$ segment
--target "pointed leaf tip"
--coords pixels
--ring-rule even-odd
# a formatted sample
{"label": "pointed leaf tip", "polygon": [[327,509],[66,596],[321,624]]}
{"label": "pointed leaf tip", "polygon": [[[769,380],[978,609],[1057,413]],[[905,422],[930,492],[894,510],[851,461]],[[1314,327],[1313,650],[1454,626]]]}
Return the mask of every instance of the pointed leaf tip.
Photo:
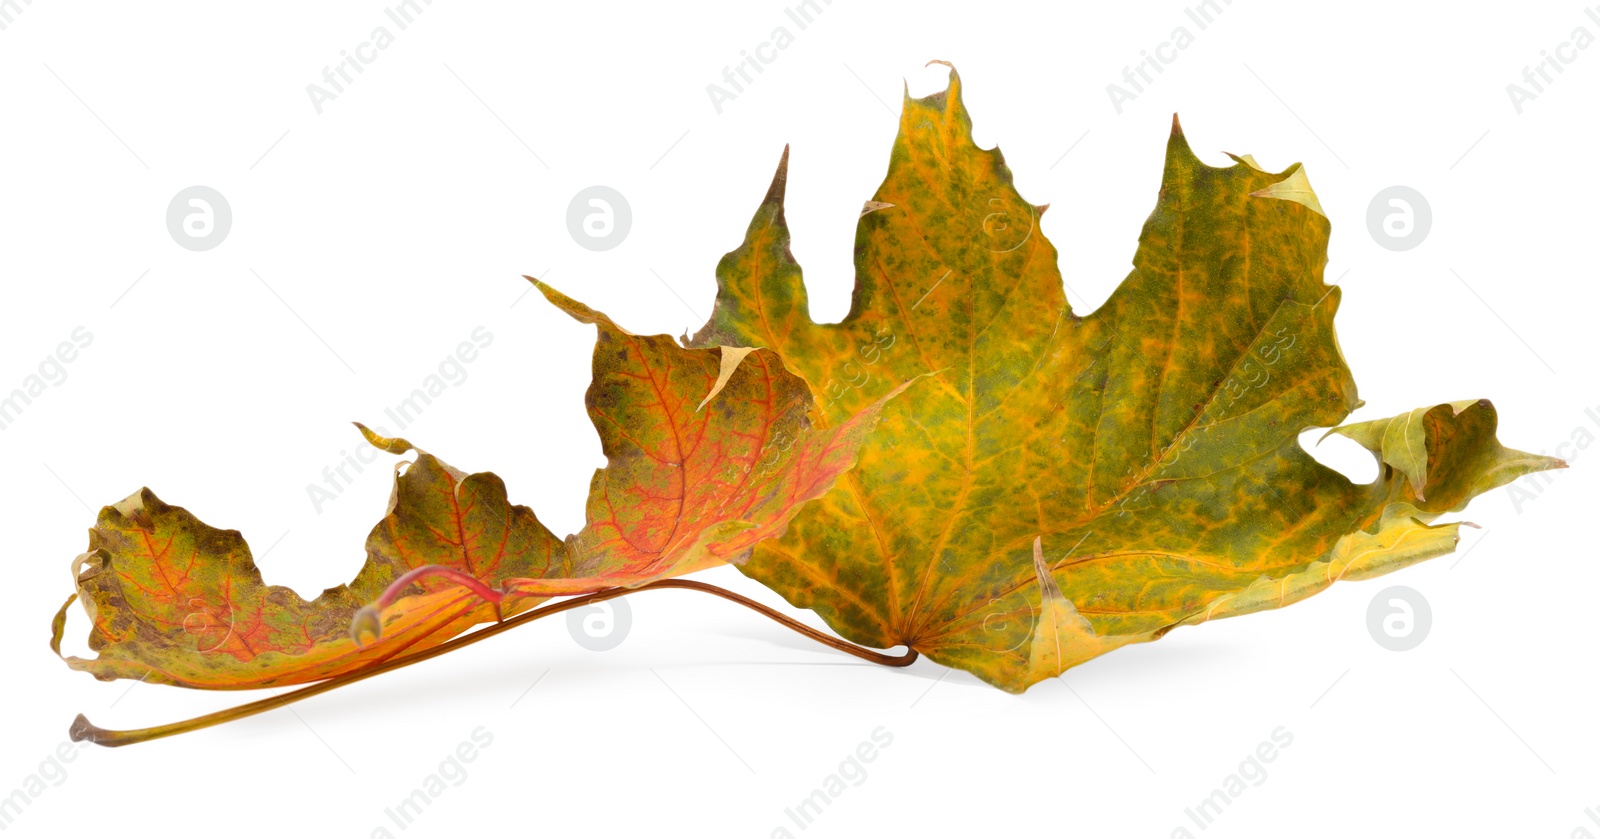
{"label": "pointed leaf tip", "polygon": [[531,277],[524,277],[534,284],[547,301],[579,322],[593,324],[602,323],[614,327],[616,326],[607,316],[568,296],[546,283]]}
{"label": "pointed leaf tip", "polygon": [[1254,158],[1252,154],[1235,155],[1231,153],[1227,153],[1229,157],[1235,160],[1236,162],[1241,163],[1256,171],[1265,173],[1266,171],[1262,165]]}
{"label": "pointed leaf tip", "polygon": [[[1280,199],[1299,204],[1326,218],[1326,214],[1310,184],[1303,165],[1296,163],[1287,177],[1264,189],[1249,193],[1253,197],[1258,197]],[[1260,169],[1247,154],[1241,161],[1254,168]]]}
{"label": "pointed leaf tip", "polygon": [[359,422],[353,422],[365,439],[373,446],[388,453],[400,455],[417,448],[405,438],[391,438],[381,435]]}
{"label": "pointed leaf tip", "polygon": [[762,204],[777,204],[781,206],[785,198],[790,152],[790,146],[785,144],[779,163],[768,191],[763,200]]}
{"label": "pointed leaf tip", "polygon": [[724,388],[746,356],[755,351],[756,348],[721,346],[720,365],[719,375],[711,390],[699,404],[696,409],[697,413],[713,400]]}
{"label": "pointed leaf tip", "polygon": [[961,93],[961,77],[953,64],[945,60],[935,59],[928,62],[924,67],[930,67],[936,64],[946,66],[949,70],[945,87],[921,98],[913,98],[910,94],[908,80],[903,79],[903,106],[901,116],[902,123],[914,117],[912,105],[916,105],[964,114],[965,109]]}
{"label": "pointed leaf tip", "polygon": [[1194,154],[1179,120],[1178,114],[1174,112],[1167,148],[1167,161],[1169,165],[1175,162],[1181,162],[1186,167],[1201,163],[1196,155]]}
{"label": "pointed leaf tip", "polygon": [[522,275],[524,279],[528,281],[543,293],[550,289],[549,285],[543,281],[530,275]]}

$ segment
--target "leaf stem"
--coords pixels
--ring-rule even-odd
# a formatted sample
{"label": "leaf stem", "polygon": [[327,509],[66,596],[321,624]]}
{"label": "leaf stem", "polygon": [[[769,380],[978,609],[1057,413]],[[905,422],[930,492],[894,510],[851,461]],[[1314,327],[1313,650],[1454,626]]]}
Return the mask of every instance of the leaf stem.
{"label": "leaf stem", "polygon": [[633,588],[613,588],[543,606],[422,651],[396,657],[378,665],[351,672],[288,692],[191,719],[142,729],[114,730],[99,728],[80,713],[69,728],[70,739],[111,747],[140,743],[198,730],[269,711],[375,676],[411,665],[483,640],[539,618],[637,592],[666,589],[685,589],[709,593],[751,609],[799,633],[835,649],[881,665],[903,667],[917,660],[918,654],[913,648],[897,656],[860,646],[817,630],[764,605],[727,589],[693,580],[666,579]]}

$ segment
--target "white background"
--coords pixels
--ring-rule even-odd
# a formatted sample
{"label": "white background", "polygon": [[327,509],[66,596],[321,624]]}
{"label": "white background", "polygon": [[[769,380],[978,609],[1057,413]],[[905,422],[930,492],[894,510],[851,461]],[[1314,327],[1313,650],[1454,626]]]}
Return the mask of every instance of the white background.
{"label": "white background", "polygon": [[[1492,398],[1506,444],[1553,453],[1579,430],[1600,437],[1594,357],[1597,45],[1586,49],[1518,115],[1505,87],[1590,20],[1577,2],[1503,7],[1232,3],[1202,32],[1179,4],[832,4],[803,32],[783,15],[783,2],[479,5],[437,0],[318,115],[305,88],[387,21],[381,4],[15,4],[0,38],[0,392],[17,386],[79,325],[95,340],[0,437],[0,508],[5,511],[1,797],[39,769],[79,710],[108,728],[166,723],[254,697],[97,681],[62,666],[44,642],[95,510],[143,486],[252,541],[268,579],[309,595],[353,576],[390,488],[381,466],[316,513],[305,490],[359,440],[347,421],[382,417],[480,325],[495,341],[404,435],[466,470],[493,470],[559,534],[579,529],[588,475],[602,460],[582,405],[592,333],[531,296],[519,274],[535,273],[640,332],[692,332],[711,308],[716,259],[738,243],[786,142],[794,146],[787,211],[819,321],[846,312],[855,215],[884,174],[904,83],[916,97],[944,87],[943,58],[960,68],[980,145],[1001,145],[1023,196],[1041,205],[1076,310],[1092,311],[1122,279],[1155,196],[1172,112],[1204,161],[1250,151],[1270,170],[1303,160],[1334,226],[1328,274],[1345,288],[1337,327],[1370,419],[1457,398]],[[1459,552],[1381,580],[1344,584],[1293,608],[1197,627],[1096,660],[1017,698],[928,662],[893,671],[833,653],[734,606],[686,591],[632,596],[632,633],[609,653],[582,649],[557,617],[446,657],[227,727],[119,750],[82,746],[63,780],[26,806],[5,834],[316,836],[458,836],[498,828],[523,834],[767,836],[778,826],[809,836],[1008,834],[1169,837],[1176,826],[1213,836],[1568,836],[1600,802],[1594,710],[1595,454],[1565,448],[1575,465],[1516,504],[1504,489],[1476,501]],[[599,254],[578,247],[566,229],[568,200],[594,183],[619,189],[633,208],[633,230],[620,247]],[[1381,649],[1365,628],[1368,602],[1391,583],[1415,587],[1433,606],[1432,633],[1411,653]],[[233,230],[217,249],[180,249],[164,227],[168,201],[195,183],[219,189],[233,208]],[[1394,183],[1417,188],[1432,206],[1432,233],[1406,253],[1380,248],[1366,228],[1367,202]],[[384,816],[480,725],[494,736],[468,772],[403,832]],[[1185,816],[1281,725],[1294,741],[1204,832]],[[804,831],[784,817],[881,725],[894,742]],[[705,87],[783,24],[796,40],[719,116]],[[1182,24],[1195,41],[1118,115],[1105,89]],[[794,610],[727,567],[702,577]],[[74,613],[69,644],[81,650],[87,622]]]}

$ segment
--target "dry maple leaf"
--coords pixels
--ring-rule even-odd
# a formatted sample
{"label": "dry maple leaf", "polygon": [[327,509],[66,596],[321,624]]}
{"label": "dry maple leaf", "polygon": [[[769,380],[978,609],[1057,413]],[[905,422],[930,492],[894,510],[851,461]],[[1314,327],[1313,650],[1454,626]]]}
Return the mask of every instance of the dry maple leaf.
{"label": "dry maple leaf", "polygon": [[[509,505],[503,481],[492,473],[463,474],[424,451],[397,474],[388,512],[367,539],[367,560],[355,580],[307,602],[287,588],[265,584],[239,532],[211,528],[183,509],[164,504],[146,488],[103,510],[75,567],[78,591],[55,618],[52,645],[59,654],[67,607],[80,597],[91,619],[93,659],[63,656],[70,666],[98,676],[213,689],[252,688],[305,683],[345,674],[439,645],[475,624],[523,611],[546,598],[631,586],[743,559],[757,541],[781,533],[798,509],[827,490],[851,463],[882,408],[879,402],[828,428],[813,428],[813,402],[803,382],[785,369],[772,351],[729,347],[685,349],[668,337],[631,335],[604,316],[538,283],[547,298],[576,319],[598,325],[587,404],[609,462],[591,481],[585,530],[562,541],[526,507]],[[382,637],[358,639],[364,606],[398,597],[372,626]],[[414,447],[405,440],[383,438],[363,428],[372,444],[400,455]]]}
{"label": "dry maple leaf", "polygon": [[887,176],[858,221],[853,306],[839,324],[813,323],[782,210],[788,151],[741,247],[722,258],[715,312],[693,343],[769,347],[807,381],[830,422],[841,422],[912,376],[933,375],[887,408],[857,467],[824,498],[799,513],[783,537],[761,544],[742,570],[858,643],[882,648],[901,644],[1014,692],[1127,643],[1153,640],[1176,626],[1286,605],[1344,578],[1369,577],[1454,550],[1458,524],[1429,524],[1490,488],[1562,462],[1500,447],[1489,402],[1452,403],[1338,430],[1377,453],[1385,465],[1378,481],[1359,486],[1313,459],[1296,442],[1304,429],[1336,425],[1361,403],[1332,329],[1341,290],[1322,281],[1330,227],[1300,165],[1270,174],[1245,155],[1225,169],[1199,162],[1174,119],[1157,206],[1142,230],[1133,270],[1102,308],[1082,317],[1068,308],[1055,250],[1038,228],[1042,210],[1020,197],[998,150],[977,148],[954,71],[947,92],[905,101]]}

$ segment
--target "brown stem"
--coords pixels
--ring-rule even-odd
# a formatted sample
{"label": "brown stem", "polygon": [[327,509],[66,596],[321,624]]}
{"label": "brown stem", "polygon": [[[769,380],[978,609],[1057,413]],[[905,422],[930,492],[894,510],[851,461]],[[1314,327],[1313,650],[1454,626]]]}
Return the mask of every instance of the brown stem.
{"label": "brown stem", "polygon": [[70,739],[112,747],[144,742],[202,729],[265,712],[434,657],[477,642],[546,616],[636,592],[664,589],[688,589],[713,594],[756,611],[791,629],[828,646],[877,664],[899,667],[907,666],[917,660],[918,654],[913,648],[900,655],[891,655],[860,646],[812,628],[755,601],[721,587],[690,580],[670,579],[653,582],[633,589],[613,588],[544,606],[416,653],[396,657],[378,665],[345,674],[286,693],[183,721],[140,729],[110,730],[96,726],[80,713],[69,728]]}

